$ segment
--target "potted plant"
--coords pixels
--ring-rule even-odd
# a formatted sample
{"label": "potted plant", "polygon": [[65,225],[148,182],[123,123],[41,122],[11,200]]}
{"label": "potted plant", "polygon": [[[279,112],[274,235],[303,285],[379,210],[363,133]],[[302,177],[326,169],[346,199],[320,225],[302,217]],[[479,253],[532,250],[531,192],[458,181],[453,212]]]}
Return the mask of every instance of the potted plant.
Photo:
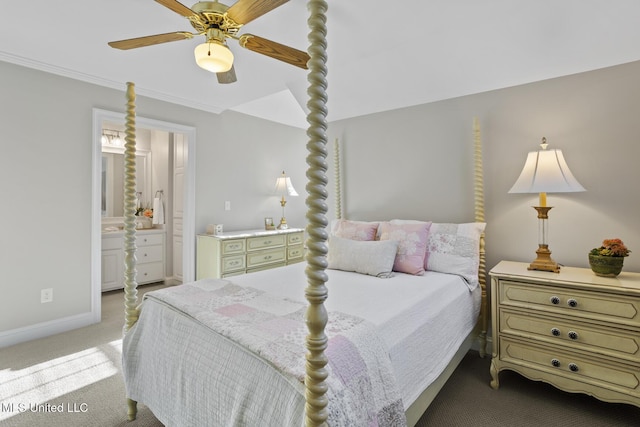
{"label": "potted plant", "polygon": [[600,247],[592,249],[589,254],[589,261],[591,269],[596,275],[606,277],[615,277],[621,272],[623,265],[624,257],[627,257],[631,251],[627,248],[621,240],[616,238],[617,239],[605,239]]}

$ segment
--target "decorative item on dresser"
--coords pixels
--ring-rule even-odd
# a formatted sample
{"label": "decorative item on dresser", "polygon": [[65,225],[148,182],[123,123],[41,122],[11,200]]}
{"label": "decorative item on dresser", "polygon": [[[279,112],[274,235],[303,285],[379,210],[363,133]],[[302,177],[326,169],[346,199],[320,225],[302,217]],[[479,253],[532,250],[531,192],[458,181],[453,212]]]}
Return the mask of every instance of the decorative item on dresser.
{"label": "decorative item on dresser", "polygon": [[592,270],[596,275],[606,277],[616,277],[622,270],[624,258],[629,255],[631,251],[628,249],[620,239],[605,239],[600,247],[592,249],[589,254],[589,263]]}
{"label": "decorative item on dresser", "polygon": [[640,273],[625,273],[615,279],[595,276],[589,269],[566,267],[558,274],[528,270],[525,263],[502,261],[490,271],[491,285],[493,349],[491,368],[491,386],[496,390],[499,386],[499,372],[506,369],[512,370],[530,379],[547,382],[564,391],[585,393],[604,401],[630,404],[640,407]]}
{"label": "decorative item on dresser", "polygon": [[274,192],[281,197],[280,203],[282,208],[282,216],[279,224],[277,228],[283,230],[289,228],[285,217],[285,209],[286,201],[285,196],[299,196],[292,184],[290,177],[286,176],[285,172],[283,171],[280,177],[277,178],[275,187]]}
{"label": "decorative item on dresser", "polygon": [[284,230],[251,230],[227,232],[214,235],[197,235],[197,251],[196,279],[229,277],[250,272],[273,268],[303,261],[303,229],[291,228]]}

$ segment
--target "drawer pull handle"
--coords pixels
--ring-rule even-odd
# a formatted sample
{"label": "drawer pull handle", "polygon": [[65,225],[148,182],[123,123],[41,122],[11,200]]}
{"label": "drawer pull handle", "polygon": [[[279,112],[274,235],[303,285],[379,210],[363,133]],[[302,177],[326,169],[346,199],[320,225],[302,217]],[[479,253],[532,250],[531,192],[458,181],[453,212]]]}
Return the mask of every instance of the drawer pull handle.
{"label": "drawer pull handle", "polygon": [[264,241],[264,244],[267,245],[271,244],[271,240],[268,240]]}
{"label": "drawer pull handle", "polygon": [[146,254],[145,252],[144,257],[147,257],[147,253]]}
{"label": "drawer pull handle", "polygon": [[552,296],[550,299],[550,302],[555,305],[559,304],[560,302],[560,298],[556,296]]}
{"label": "drawer pull handle", "polygon": [[569,299],[567,302],[568,305],[573,308],[577,307],[578,304],[577,300],[573,299]]}
{"label": "drawer pull handle", "polygon": [[265,260],[269,260],[273,257],[271,256],[265,256],[264,258]]}
{"label": "drawer pull handle", "polygon": [[568,336],[571,340],[577,340],[578,338],[578,333],[574,331],[569,331]]}
{"label": "drawer pull handle", "polygon": [[579,370],[578,365],[574,363],[570,363],[569,365],[569,369],[573,372],[578,372]]}
{"label": "drawer pull handle", "polygon": [[557,367],[561,366],[560,365],[560,361],[559,360],[554,358],[554,359],[551,360],[551,362],[552,366]]}
{"label": "drawer pull handle", "polygon": [[562,333],[561,332],[558,328],[552,328],[551,331],[552,335],[554,336],[558,336]]}

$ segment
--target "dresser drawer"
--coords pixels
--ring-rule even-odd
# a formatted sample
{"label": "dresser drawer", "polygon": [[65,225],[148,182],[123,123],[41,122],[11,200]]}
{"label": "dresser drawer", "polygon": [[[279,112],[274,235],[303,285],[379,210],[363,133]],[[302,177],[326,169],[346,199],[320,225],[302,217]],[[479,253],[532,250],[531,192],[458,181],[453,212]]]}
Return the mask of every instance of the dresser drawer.
{"label": "dresser drawer", "polygon": [[501,310],[499,315],[500,319],[500,333],[513,335],[528,338],[534,338],[543,341],[608,356],[627,360],[634,363],[640,363],[640,332],[598,327],[598,326],[576,320],[557,318],[550,316],[537,316],[531,313],[513,312],[509,310]]}
{"label": "dresser drawer", "polygon": [[247,239],[247,251],[259,250],[273,247],[277,247],[284,246],[285,244],[286,235],[282,234],[278,235],[270,235],[266,236],[252,237]]}
{"label": "dresser drawer", "polygon": [[292,233],[287,235],[287,239],[288,245],[293,245],[302,244],[303,242],[303,233]]}
{"label": "dresser drawer", "polygon": [[138,247],[152,245],[161,245],[163,242],[163,234],[142,234],[136,236],[136,246]]}
{"label": "dresser drawer", "polygon": [[221,249],[222,255],[225,255],[237,253],[244,253],[245,249],[245,239],[235,239],[233,240],[223,240],[221,243]]}
{"label": "dresser drawer", "polygon": [[287,260],[289,261],[298,260],[302,259],[302,258],[304,254],[304,249],[303,245],[295,245],[297,246],[288,247],[287,250]]}
{"label": "dresser drawer", "polygon": [[543,347],[503,337],[499,337],[501,350],[500,359],[517,366],[533,369],[537,372],[536,379],[541,379],[552,383],[563,389],[571,391],[587,391],[580,383],[592,385],[602,390],[595,389],[594,396],[606,399],[610,391],[620,393],[637,398],[640,397],[640,367],[636,365],[629,365],[554,348],[553,346]]}
{"label": "dresser drawer", "polygon": [[222,273],[224,274],[238,270],[244,270],[246,266],[245,255],[239,255],[224,257],[222,259]]}
{"label": "dresser drawer", "polygon": [[136,255],[137,263],[140,264],[151,262],[163,262],[163,257],[164,247],[161,245],[157,245],[155,246],[143,246],[137,249]]}
{"label": "dresser drawer", "polygon": [[137,264],[137,282],[140,283],[154,282],[161,281],[165,279],[164,274],[164,264],[161,262],[153,262],[151,263]]}
{"label": "dresser drawer", "polygon": [[250,269],[257,266],[274,263],[286,261],[286,251],[284,247],[279,248],[257,252],[249,253],[247,255],[247,268]]}
{"label": "dresser drawer", "polygon": [[537,286],[533,284],[508,281],[500,281],[499,297],[501,305],[526,308],[548,312],[553,312],[563,315],[570,315],[614,323],[618,323],[638,327],[640,326],[640,301],[636,298],[621,295],[590,292],[559,287],[547,286]]}

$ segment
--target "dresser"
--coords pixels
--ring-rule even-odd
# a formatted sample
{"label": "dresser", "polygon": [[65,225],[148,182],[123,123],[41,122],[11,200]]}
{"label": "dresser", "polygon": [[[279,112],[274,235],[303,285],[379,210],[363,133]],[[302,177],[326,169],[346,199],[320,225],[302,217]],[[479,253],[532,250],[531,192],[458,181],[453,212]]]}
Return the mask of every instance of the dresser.
{"label": "dresser", "polygon": [[597,277],[590,269],[563,267],[559,273],[526,270],[529,264],[503,261],[490,271],[491,285],[493,348],[490,372],[492,377],[491,386],[496,390],[499,386],[499,372],[506,369],[514,371],[530,379],[547,382],[562,390],[585,393],[604,401],[633,404],[640,407],[640,273],[623,272],[616,278]]}
{"label": "dresser", "polygon": [[[138,284],[143,284],[157,282],[165,280],[165,231],[161,229],[136,230],[136,279]],[[102,291],[124,288],[124,231],[102,232]]]}
{"label": "dresser", "polygon": [[290,228],[286,230],[251,230],[228,232],[212,235],[197,235],[197,244],[196,279],[229,277],[236,275],[278,267],[302,261],[304,253],[303,245],[304,235],[303,229]]}

